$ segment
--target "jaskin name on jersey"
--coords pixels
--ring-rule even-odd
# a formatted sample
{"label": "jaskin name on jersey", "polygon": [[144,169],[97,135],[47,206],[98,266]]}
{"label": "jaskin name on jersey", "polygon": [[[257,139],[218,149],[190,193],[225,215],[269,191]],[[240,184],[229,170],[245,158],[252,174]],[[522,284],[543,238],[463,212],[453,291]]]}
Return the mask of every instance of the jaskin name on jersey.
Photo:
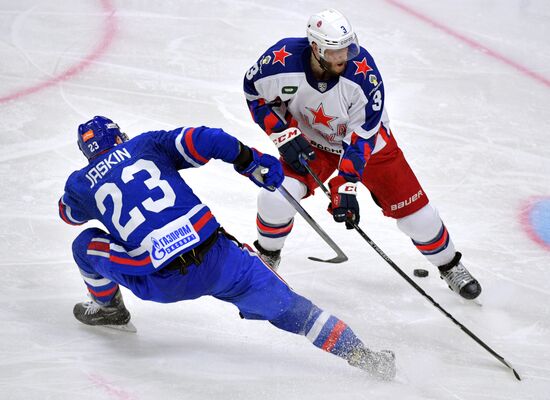
{"label": "jaskin name on jersey", "polygon": [[[98,249],[92,249],[120,262],[119,271],[131,275],[147,274],[164,266],[179,253],[190,250],[212,235],[219,225],[207,206],[194,194],[177,170],[202,166],[212,158],[220,159],[230,163],[235,160],[239,152],[239,141],[220,129],[200,127],[196,128],[180,128],[170,131],[156,131],[144,133],[116,146],[91,161],[89,165],[70,175],[65,187],[65,192],[59,202],[60,215],[66,223],[78,225],[95,218],[104,225],[119,244],[107,242],[108,251],[102,250],[105,243],[99,239]],[[131,265],[130,258],[139,260]]]}

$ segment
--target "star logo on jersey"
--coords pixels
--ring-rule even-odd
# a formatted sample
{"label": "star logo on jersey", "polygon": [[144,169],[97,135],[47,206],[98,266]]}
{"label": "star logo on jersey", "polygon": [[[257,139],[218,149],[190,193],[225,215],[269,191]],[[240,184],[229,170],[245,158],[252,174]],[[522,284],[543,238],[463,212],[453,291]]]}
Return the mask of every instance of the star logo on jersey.
{"label": "star logo on jersey", "polygon": [[313,115],[313,124],[320,124],[325,126],[330,129],[332,129],[332,127],[329,123],[333,120],[337,118],[336,117],[330,116],[325,114],[324,109],[322,104],[322,102],[316,110],[308,107],[306,107],[309,112]]}
{"label": "star logo on jersey", "polygon": [[278,62],[285,66],[285,59],[293,54],[291,53],[286,51],[286,45],[280,49],[276,51],[273,51],[274,57],[273,61],[273,65]]}
{"label": "star logo on jersey", "polygon": [[356,66],[356,70],[354,74],[354,75],[363,74],[365,79],[367,78],[367,72],[372,71],[372,69],[368,64],[365,56],[362,61],[353,61]]}

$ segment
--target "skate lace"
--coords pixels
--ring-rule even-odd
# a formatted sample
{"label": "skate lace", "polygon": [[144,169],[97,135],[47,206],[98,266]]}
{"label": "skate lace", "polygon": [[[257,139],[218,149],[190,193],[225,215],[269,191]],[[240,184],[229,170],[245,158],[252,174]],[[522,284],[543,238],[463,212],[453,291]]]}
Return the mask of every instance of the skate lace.
{"label": "skate lace", "polygon": [[96,314],[101,308],[101,306],[97,303],[93,301],[89,301],[83,304],[83,306],[85,309],[84,315]]}
{"label": "skate lace", "polygon": [[459,265],[444,273],[444,277],[448,284],[454,287],[459,289],[461,288],[473,279],[467,270],[463,266],[459,264]]}

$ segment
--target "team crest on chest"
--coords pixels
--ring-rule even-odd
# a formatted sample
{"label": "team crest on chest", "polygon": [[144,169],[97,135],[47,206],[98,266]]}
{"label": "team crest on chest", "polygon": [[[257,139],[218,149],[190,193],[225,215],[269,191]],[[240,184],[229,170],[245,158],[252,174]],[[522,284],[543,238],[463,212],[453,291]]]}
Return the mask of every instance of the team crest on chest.
{"label": "team crest on chest", "polygon": [[332,127],[330,123],[331,121],[336,119],[338,117],[334,116],[326,115],[323,106],[322,102],[316,110],[312,108],[306,107],[307,110],[311,113],[313,117],[313,121],[312,123],[313,125],[318,124],[320,124],[327,127],[327,128],[332,129]]}

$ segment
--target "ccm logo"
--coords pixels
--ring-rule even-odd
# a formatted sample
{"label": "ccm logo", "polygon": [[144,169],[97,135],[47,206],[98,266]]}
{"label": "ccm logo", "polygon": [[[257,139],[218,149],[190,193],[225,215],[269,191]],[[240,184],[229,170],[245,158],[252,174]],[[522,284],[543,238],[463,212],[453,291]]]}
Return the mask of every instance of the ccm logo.
{"label": "ccm logo", "polygon": [[357,193],[357,186],[356,184],[351,182],[347,182],[347,183],[343,185],[338,188],[338,193],[352,195],[356,195]]}
{"label": "ccm logo", "polygon": [[410,205],[424,195],[422,190],[420,190],[420,191],[407,199],[407,200],[394,204],[391,205],[391,211],[395,211]]}
{"label": "ccm logo", "polygon": [[293,139],[301,134],[300,130],[296,128],[290,128],[278,133],[273,133],[270,137],[274,144],[278,147],[279,147],[286,142]]}

